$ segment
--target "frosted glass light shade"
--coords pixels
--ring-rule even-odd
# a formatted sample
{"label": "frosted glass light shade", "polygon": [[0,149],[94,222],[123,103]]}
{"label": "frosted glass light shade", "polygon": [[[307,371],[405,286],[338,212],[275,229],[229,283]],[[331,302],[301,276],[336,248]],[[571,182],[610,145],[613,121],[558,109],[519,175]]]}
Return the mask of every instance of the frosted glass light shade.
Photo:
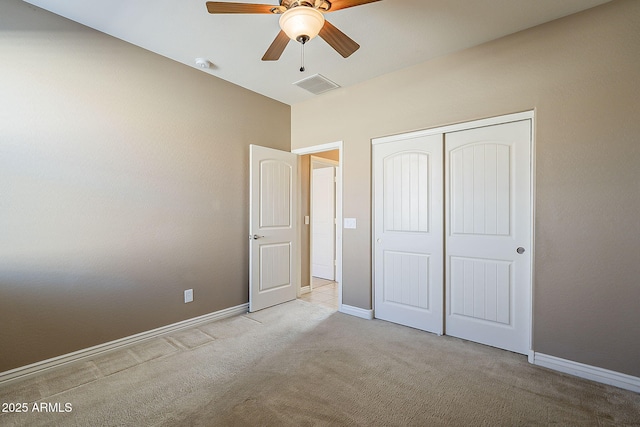
{"label": "frosted glass light shade", "polygon": [[280,27],[287,35],[290,39],[298,41],[299,37],[308,37],[308,40],[312,39],[317,36],[324,24],[325,20],[323,14],[319,11],[311,7],[302,6],[298,6],[285,11],[281,16],[279,20]]}

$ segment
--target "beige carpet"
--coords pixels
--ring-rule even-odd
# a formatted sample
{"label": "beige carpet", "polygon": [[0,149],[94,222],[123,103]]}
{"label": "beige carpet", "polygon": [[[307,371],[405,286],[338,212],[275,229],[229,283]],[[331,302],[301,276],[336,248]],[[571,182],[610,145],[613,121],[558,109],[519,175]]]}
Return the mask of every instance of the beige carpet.
{"label": "beige carpet", "polygon": [[[366,321],[298,300],[259,312],[211,323],[146,342],[28,379],[0,387],[0,402],[27,402],[30,410],[26,413],[0,415],[0,426],[146,426],[255,426],[374,425],[394,426],[481,425],[492,426],[547,425],[604,426],[640,425],[640,394],[579,379],[529,365],[523,356],[449,337],[440,337],[381,321]],[[73,411],[65,413],[30,412],[34,402],[71,404]]]}

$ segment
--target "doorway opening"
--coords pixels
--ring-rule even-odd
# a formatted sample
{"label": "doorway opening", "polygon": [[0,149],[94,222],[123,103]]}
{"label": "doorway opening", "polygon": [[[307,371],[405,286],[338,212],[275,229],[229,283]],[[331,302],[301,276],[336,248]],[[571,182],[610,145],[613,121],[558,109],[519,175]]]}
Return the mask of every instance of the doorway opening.
{"label": "doorway opening", "polygon": [[299,156],[299,218],[301,219],[299,269],[300,276],[298,294],[300,299],[336,310],[341,310],[342,302],[342,141],[291,151]]}

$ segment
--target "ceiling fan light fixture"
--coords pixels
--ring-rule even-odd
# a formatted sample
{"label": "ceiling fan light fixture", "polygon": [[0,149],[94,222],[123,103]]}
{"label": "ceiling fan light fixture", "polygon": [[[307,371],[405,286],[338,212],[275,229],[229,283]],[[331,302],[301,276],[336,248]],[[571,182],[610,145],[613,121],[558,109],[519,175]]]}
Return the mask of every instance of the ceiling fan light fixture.
{"label": "ceiling fan light fixture", "polygon": [[304,6],[299,6],[286,10],[281,16],[279,20],[280,27],[287,35],[290,39],[302,42],[306,42],[317,36],[324,24],[325,20],[323,14],[315,8]]}

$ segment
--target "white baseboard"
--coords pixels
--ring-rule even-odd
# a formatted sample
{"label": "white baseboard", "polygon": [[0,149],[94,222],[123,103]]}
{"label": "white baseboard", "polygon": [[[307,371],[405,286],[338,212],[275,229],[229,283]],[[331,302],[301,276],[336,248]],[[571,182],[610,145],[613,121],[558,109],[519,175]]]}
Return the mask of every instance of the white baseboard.
{"label": "white baseboard", "polygon": [[536,352],[533,358],[533,363],[537,365],[583,378],[629,390],[635,392],[640,393],[640,378],[617,372],[572,361]]}
{"label": "white baseboard", "polygon": [[339,309],[339,312],[369,320],[371,320],[374,318],[373,314],[373,310],[369,309],[369,310],[356,307],[348,305],[342,304]]}
{"label": "white baseboard", "polygon": [[300,295],[303,295],[308,293],[311,292],[311,286],[309,285],[305,286],[302,286],[300,289]]}
{"label": "white baseboard", "polygon": [[204,315],[133,335],[56,357],[0,373],[0,385],[15,380],[39,373],[66,364],[130,345],[162,335],[216,320],[218,320],[236,315],[247,313],[248,309],[248,302],[237,306],[228,308]]}

